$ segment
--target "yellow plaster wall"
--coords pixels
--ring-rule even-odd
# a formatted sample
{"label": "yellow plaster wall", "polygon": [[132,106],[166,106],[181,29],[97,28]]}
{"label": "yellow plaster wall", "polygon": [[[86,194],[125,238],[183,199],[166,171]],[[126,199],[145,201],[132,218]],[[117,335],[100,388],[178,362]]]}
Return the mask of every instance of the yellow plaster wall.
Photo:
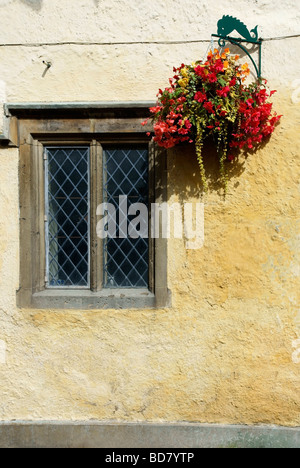
{"label": "yellow plaster wall", "polygon": [[[279,88],[273,106],[285,116],[269,143],[261,150],[231,166],[228,194],[224,202],[215,179],[216,163],[212,148],[205,147],[212,160],[206,163],[210,189],[203,201],[205,205],[205,243],[200,250],[187,250],[184,240],[170,239],[168,243],[169,287],[172,292],[172,307],[164,310],[48,311],[17,309],[15,296],[19,284],[18,149],[0,148],[0,325],[0,352],[0,420],[72,420],[179,421],[221,423],[264,423],[296,426],[300,424],[300,391],[299,230],[299,128],[300,120],[297,81],[300,75],[295,57],[299,49],[299,39],[283,40],[264,44],[264,68],[272,87]],[[216,22],[224,13],[232,12],[253,27],[259,22],[266,37],[296,33],[300,12],[293,2],[226,2],[206,2],[130,1],[72,0],[72,9],[68,0],[6,0],[0,1],[1,19],[0,43],[83,41],[169,40],[186,38],[207,39],[216,29]],[[0,75],[7,102],[58,101],[144,100],[154,99],[158,88],[166,85],[173,66],[203,56],[209,43],[189,45],[84,46],[74,45],[0,47]],[[170,202],[200,201],[199,188],[200,181],[193,148],[173,149],[168,154],[168,198]],[[44,77],[43,60],[51,60],[54,64]]]}

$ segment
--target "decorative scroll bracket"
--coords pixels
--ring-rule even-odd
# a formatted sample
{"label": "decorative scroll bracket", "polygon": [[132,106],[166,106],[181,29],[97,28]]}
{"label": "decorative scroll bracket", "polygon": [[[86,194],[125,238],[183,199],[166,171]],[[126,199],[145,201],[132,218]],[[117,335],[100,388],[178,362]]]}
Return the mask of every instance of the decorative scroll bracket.
{"label": "decorative scroll bracket", "polygon": [[[218,37],[219,39],[218,43],[220,47],[224,47],[226,42],[229,42],[237,46],[244,51],[251,61],[254,66],[258,79],[262,78],[261,77],[262,65],[262,45],[263,39],[258,38],[257,26],[250,31],[246,26],[246,25],[236,18],[229,16],[223,16],[223,18],[218,21],[218,34],[212,34],[212,37]],[[258,46],[259,56],[257,64],[247,49],[247,48],[242,45],[242,43],[254,44]],[[229,36],[230,33],[235,30],[244,38],[238,38]]]}

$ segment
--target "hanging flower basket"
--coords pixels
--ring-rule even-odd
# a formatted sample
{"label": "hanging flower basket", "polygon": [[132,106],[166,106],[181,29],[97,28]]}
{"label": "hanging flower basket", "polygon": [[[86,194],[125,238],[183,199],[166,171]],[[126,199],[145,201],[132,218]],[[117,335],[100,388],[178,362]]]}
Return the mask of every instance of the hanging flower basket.
{"label": "hanging flower basket", "polygon": [[[213,137],[216,144],[220,162],[220,174],[226,192],[227,182],[227,176],[225,168],[225,161],[234,159],[242,148],[253,149],[262,143],[264,139],[270,136],[281,116],[272,111],[272,104],[268,100],[276,91],[267,91],[267,81],[261,79],[249,85],[244,84],[250,72],[248,64],[238,65],[239,55],[232,56],[228,48],[221,55],[217,50],[209,53],[206,62],[199,61],[187,66],[183,64],[178,68],[173,69],[175,75],[169,80],[170,86],[163,91],[159,89],[157,106],[150,108],[154,131],[154,141],[164,148],[171,148],[180,143],[184,142],[195,143],[197,158],[204,190],[208,190],[203,161],[203,141],[209,136]],[[149,119],[142,123],[146,125]]]}

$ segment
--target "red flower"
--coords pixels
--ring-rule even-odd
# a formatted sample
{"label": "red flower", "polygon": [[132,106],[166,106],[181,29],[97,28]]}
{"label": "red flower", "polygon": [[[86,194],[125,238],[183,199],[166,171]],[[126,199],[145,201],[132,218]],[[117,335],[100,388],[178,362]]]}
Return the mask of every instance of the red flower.
{"label": "red flower", "polygon": [[179,134],[182,135],[187,135],[188,133],[188,129],[186,128],[180,128],[178,131]]}
{"label": "red flower", "polygon": [[242,114],[246,113],[248,111],[248,107],[247,107],[246,103],[242,102],[240,104],[239,112]]}
{"label": "red flower", "polygon": [[253,147],[253,142],[252,138],[248,138],[247,143],[249,149],[252,149]]}
{"label": "red flower", "polygon": [[222,60],[220,59],[218,59],[215,64],[214,67],[212,67],[217,73],[222,72],[224,69],[224,65]]}
{"label": "red flower", "polygon": [[220,112],[220,117],[225,117],[227,115],[227,111],[223,110]]}
{"label": "red flower", "polygon": [[157,106],[153,107],[150,107],[150,112],[155,114],[159,112],[162,108],[163,107]]}
{"label": "red flower", "polygon": [[207,98],[206,94],[199,91],[195,94],[194,99],[195,100],[200,103],[203,103]]}
{"label": "red flower", "polygon": [[206,102],[203,105],[204,108],[210,113],[216,114],[215,113],[212,102],[210,101]]}
{"label": "red flower", "polygon": [[207,78],[207,70],[203,67],[199,65],[197,67],[196,66],[194,70],[196,74],[196,75],[202,78],[202,80],[206,80]]}
{"label": "red flower", "polygon": [[214,73],[212,73],[208,75],[208,79],[210,83],[214,83],[217,82],[217,75]]}
{"label": "red flower", "polygon": [[201,76],[202,74],[202,67],[199,65],[195,67],[194,70],[197,76]]}
{"label": "red flower", "polygon": [[154,130],[156,135],[161,136],[168,131],[168,126],[165,122],[161,121],[158,121],[154,126]]}
{"label": "red flower", "polygon": [[227,97],[227,96],[230,91],[230,87],[229,86],[225,86],[227,87],[224,87],[220,90],[218,90],[216,91],[219,96],[222,97]]}

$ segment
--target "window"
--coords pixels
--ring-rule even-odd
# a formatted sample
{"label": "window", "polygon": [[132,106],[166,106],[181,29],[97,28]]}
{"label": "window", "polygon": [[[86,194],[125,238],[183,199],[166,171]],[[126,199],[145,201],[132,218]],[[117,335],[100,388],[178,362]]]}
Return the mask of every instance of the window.
{"label": "window", "polygon": [[[84,309],[121,308],[150,308],[168,306],[170,298],[167,288],[167,252],[166,239],[152,239],[150,234],[151,218],[151,202],[161,203],[166,200],[166,158],[145,135],[144,129],[140,124],[147,114],[148,105],[105,105],[100,104],[91,109],[82,105],[72,106],[37,106],[7,105],[15,128],[17,119],[20,155],[20,288],[17,295],[19,306],[38,308],[71,308]],[[149,218],[136,221],[141,206],[146,211]],[[98,230],[99,222],[106,226],[100,236]],[[107,228],[115,221],[114,236]]]}
{"label": "window", "polygon": [[[90,149],[86,146],[56,146],[44,148],[45,171],[45,214],[46,268],[46,288],[91,288],[90,250]],[[148,210],[148,176],[149,164],[147,147],[131,145],[124,146],[110,146],[103,151],[103,202],[112,204],[115,208],[116,222],[123,214],[124,226],[117,224],[115,235],[104,239],[102,248],[103,258],[97,266],[102,276],[103,288],[149,288],[149,236],[134,238],[128,235],[127,214],[133,203],[142,203]],[[119,198],[123,197],[124,212],[120,213]],[[97,174],[97,179],[101,178],[101,174]]]}
{"label": "window", "polygon": [[[139,146],[119,147],[113,146],[106,149],[103,154],[103,169],[104,191],[103,195],[104,201],[116,207],[116,219],[120,220],[122,213],[125,222],[124,227],[118,223],[116,237],[106,238],[103,246],[104,256],[103,268],[104,274],[104,287],[108,288],[121,287],[137,288],[142,287],[149,288],[149,238],[142,236],[135,238],[128,235],[128,225],[126,221],[128,210],[135,203],[141,203],[149,209],[148,172],[149,165],[147,148]],[[126,197],[124,203],[118,204],[120,197]],[[123,207],[126,212],[120,213]]]}
{"label": "window", "polygon": [[49,288],[72,287],[90,287],[90,279],[89,228],[90,224],[89,201],[90,186],[89,181],[89,147],[64,147],[44,148],[45,154],[45,214],[46,270],[45,286]]}

